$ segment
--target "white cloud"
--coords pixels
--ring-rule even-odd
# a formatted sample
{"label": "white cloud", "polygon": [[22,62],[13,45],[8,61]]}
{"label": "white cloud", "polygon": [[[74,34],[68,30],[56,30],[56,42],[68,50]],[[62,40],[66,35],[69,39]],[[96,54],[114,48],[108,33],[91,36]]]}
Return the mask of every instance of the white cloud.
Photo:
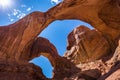
{"label": "white cloud", "polygon": [[30,7],[26,9],[26,11],[30,11],[31,9],[31,7]]}
{"label": "white cloud", "polygon": [[57,4],[61,2],[63,0],[51,0],[52,5],[53,3]]}
{"label": "white cloud", "polygon": [[[12,16],[17,17],[19,19],[23,18],[26,14],[18,9],[13,9],[13,11],[11,15]],[[12,20],[13,22],[13,19]]]}
{"label": "white cloud", "polygon": [[11,22],[15,21],[15,20],[23,18],[26,14],[25,14],[23,10],[23,12],[18,9],[13,9],[13,11],[10,11],[12,12],[7,14],[8,18],[10,21]]}
{"label": "white cloud", "polygon": [[22,10],[20,9],[14,9],[6,15],[9,17],[7,18],[11,21],[9,22],[13,22],[24,17],[25,15],[26,17],[27,12],[31,11],[33,7],[33,6],[30,7],[23,4],[24,5],[19,6],[23,9]]}
{"label": "white cloud", "polygon": [[20,12],[21,14],[21,11],[17,9],[13,9],[13,14],[11,14],[15,16],[18,15]]}
{"label": "white cloud", "polygon": [[11,22],[15,20],[14,19],[10,19]]}
{"label": "white cloud", "polygon": [[11,14],[7,14],[8,18],[10,21],[10,22],[15,21],[13,20],[15,19],[11,18]]}
{"label": "white cloud", "polygon": [[17,15],[18,20],[19,19],[23,18],[26,14],[25,13],[21,13]]}

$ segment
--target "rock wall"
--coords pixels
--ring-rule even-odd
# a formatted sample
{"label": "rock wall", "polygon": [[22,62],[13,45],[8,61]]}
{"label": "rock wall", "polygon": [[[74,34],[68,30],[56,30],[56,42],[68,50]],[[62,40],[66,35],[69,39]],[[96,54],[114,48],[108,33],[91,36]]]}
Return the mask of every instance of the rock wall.
{"label": "rock wall", "polygon": [[[39,69],[30,63],[28,63],[29,61],[30,60],[38,56],[42,55],[46,57],[51,61],[52,65],[54,68],[53,72],[54,74],[52,80],[81,80],[79,79],[86,80],[95,80],[97,79],[102,80],[106,79],[110,80],[111,76],[117,75],[114,79],[118,79],[119,77],[117,76],[118,72],[119,60],[119,48],[118,44],[117,43],[120,38],[120,0],[68,0],[64,0],[63,2],[50,9],[46,12],[38,12],[40,11],[33,12],[16,22],[7,26],[1,26],[0,29],[0,80],[13,80],[49,80],[42,73],[40,67]],[[56,49],[53,44],[52,44],[46,39],[41,37],[37,37],[50,23],[56,20],[63,20],[65,19],[76,19],[84,21],[92,25],[95,29],[96,30],[90,30],[90,29],[83,26],[79,27],[74,30],[69,34],[68,39],[69,44],[67,48],[68,52],[67,50],[66,56],[71,60],[69,60],[64,57],[60,57],[58,54]],[[78,64],[79,62],[80,64],[76,66],[75,64]],[[118,47],[116,50],[117,45]],[[112,57],[111,59],[109,58]]]}
{"label": "rock wall", "polygon": [[71,61],[77,64],[81,63],[82,62],[88,62],[93,61],[97,59],[99,59],[106,55],[111,53],[112,52],[110,44],[111,46],[112,44],[108,42],[110,41],[107,41],[106,37],[102,35],[99,31],[95,30],[96,29],[91,30],[88,28],[84,26],[80,26],[76,28],[68,35],[68,42],[67,51],[65,55],[68,59],[71,59]]}

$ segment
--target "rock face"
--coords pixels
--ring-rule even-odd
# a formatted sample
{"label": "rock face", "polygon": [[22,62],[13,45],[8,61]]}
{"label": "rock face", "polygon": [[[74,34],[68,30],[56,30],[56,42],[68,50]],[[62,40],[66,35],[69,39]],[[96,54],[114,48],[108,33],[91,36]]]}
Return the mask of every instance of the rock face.
{"label": "rock face", "polygon": [[42,74],[42,70],[38,67],[32,64],[26,64],[22,65],[24,64],[19,65],[13,62],[5,64],[7,63],[5,62],[3,63],[2,61],[3,64],[0,63],[0,80],[50,80],[48,79]]}
{"label": "rock face", "polygon": [[119,80],[120,78],[119,74],[120,76],[120,71],[119,73],[120,69],[120,41],[119,39],[119,44],[117,48],[116,49],[115,53],[114,54],[110,60],[109,59],[107,63],[106,61],[107,67],[109,66],[110,67],[107,73],[100,77],[99,80],[104,80],[102,79],[110,80],[114,79],[115,80]]}
{"label": "rock face", "polygon": [[46,57],[50,60],[51,63],[54,68],[53,73],[53,80],[61,80],[65,78],[66,77],[70,77],[70,76],[74,74],[72,73],[76,73],[80,72],[80,69],[75,66],[75,65],[65,58],[58,55],[58,53],[55,47],[52,43],[48,42],[50,41],[46,39],[41,37],[38,37],[33,43],[29,45],[27,49],[24,49],[26,50],[22,53],[28,53],[30,54],[25,54],[21,55],[22,60],[28,59],[28,61],[34,58],[34,57],[38,57],[38,56],[42,55]]}
{"label": "rock face", "polygon": [[[98,79],[101,80],[108,79],[108,80],[114,75],[119,74],[118,67],[120,63],[119,62],[119,46],[116,50],[117,45],[116,43],[120,38],[120,0],[68,0],[64,0],[63,2],[50,9],[46,12],[33,12],[16,22],[7,26],[1,26],[0,29],[0,80],[13,80],[48,80],[42,73],[40,69],[39,67],[39,69],[30,63],[28,63],[28,61],[38,56],[42,55],[46,57],[51,61],[52,65],[54,68],[53,72],[54,74],[52,80],[94,80]],[[38,36],[50,23],[56,20],[63,20],[65,19],[76,19],[84,21],[92,25],[95,29],[96,30],[91,30],[85,27],[79,27],[69,34],[68,39],[69,44],[67,48],[68,51],[66,56],[67,56],[73,60],[72,64],[68,59],[59,56],[55,47],[46,39]],[[106,62],[102,59],[105,54],[108,58],[109,57],[108,52],[109,54],[113,54],[112,58]],[[76,65],[74,63],[76,63],[80,63],[79,62],[85,62],[79,65],[77,69]],[[117,75],[114,79],[118,79]],[[91,62],[89,61],[93,61],[93,63]],[[84,66],[87,65],[86,67]]]}
{"label": "rock face", "polygon": [[[24,49],[30,44],[34,41],[38,34],[38,33],[42,31],[42,27],[41,27],[44,23],[45,21],[44,14],[40,12],[34,12],[30,14],[17,22],[13,24],[7,26],[1,27],[0,28],[0,43],[1,41],[0,45],[1,47],[0,54],[0,58],[7,60],[18,61],[18,62],[20,61],[20,57]],[[39,19],[38,17],[39,15]],[[34,27],[35,26],[37,27]]]}
{"label": "rock face", "polygon": [[[50,44],[50,41],[45,38],[41,37],[37,37],[34,42],[29,45],[22,53],[21,58],[23,60],[25,60],[29,61],[36,57],[38,57],[42,55],[48,58],[52,64],[54,67],[55,65],[55,63],[53,59],[54,59],[54,58],[59,56],[57,51],[55,47],[51,42]],[[26,53],[28,54],[25,54]]]}
{"label": "rock face", "polygon": [[[94,78],[98,80],[119,80],[120,76],[119,78],[120,72],[119,73],[120,65],[120,61],[119,63],[120,57],[119,59],[120,53],[119,55],[120,51],[120,47],[118,46],[114,54],[109,60],[105,61],[104,61],[101,59],[90,62],[78,64],[77,67],[79,67],[81,69],[81,73],[84,74],[89,75],[87,76],[92,76]],[[108,58],[108,57],[109,56],[105,57]],[[78,78],[78,75],[77,76]],[[74,78],[75,80],[75,77]],[[96,77],[98,78],[95,78]]]}
{"label": "rock face", "polygon": [[108,42],[110,41],[107,41],[106,37],[102,35],[99,31],[95,30],[91,30],[88,28],[84,26],[80,26],[76,28],[68,35],[68,42],[67,51],[65,55],[68,59],[71,59],[71,61],[77,64],[81,63],[82,62],[88,62],[93,61],[97,59],[99,59],[106,55],[111,53],[112,51],[110,47],[110,45],[113,45]]}

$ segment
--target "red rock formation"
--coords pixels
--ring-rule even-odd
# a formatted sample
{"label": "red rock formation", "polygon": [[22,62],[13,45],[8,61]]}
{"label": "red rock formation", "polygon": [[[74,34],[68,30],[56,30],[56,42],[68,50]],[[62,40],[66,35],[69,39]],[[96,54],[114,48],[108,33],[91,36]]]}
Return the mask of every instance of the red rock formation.
{"label": "red rock formation", "polygon": [[[40,12],[33,12],[22,19],[13,24],[6,26],[4,26],[0,27],[0,62],[1,60],[0,64],[3,70],[6,70],[4,71],[0,71],[1,76],[3,76],[4,77],[0,77],[0,80],[9,80],[7,79],[16,80],[34,80],[38,79],[45,80],[45,79],[47,80],[47,78],[44,78],[46,77],[42,75],[42,71],[41,73],[37,68],[29,66],[28,59],[30,55],[29,54],[31,53],[24,53],[28,46],[33,43],[39,33],[44,29],[43,25],[46,26],[45,23],[46,17],[45,19],[45,14]],[[17,66],[19,69],[17,70],[16,71]],[[22,76],[25,74],[26,72],[26,76]],[[14,71],[12,72],[13,71],[8,71],[10,70],[9,69]],[[8,72],[8,76],[7,78],[7,74]],[[49,22],[47,21],[46,21],[47,23]],[[4,65],[3,65],[3,63],[4,61]],[[16,66],[13,65],[16,64]],[[20,66],[20,68],[19,68],[18,66]],[[38,73],[35,72],[38,71]],[[6,67],[2,67],[4,66],[5,66]],[[28,69],[27,67],[28,65]],[[14,75],[15,74],[17,75]],[[9,78],[10,77],[12,78]]]}
{"label": "red rock formation", "polygon": [[119,74],[120,76],[120,71],[119,73],[120,69],[120,41],[119,39],[119,44],[114,54],[111,59],[106,62],[106,67],[109,69],[107,73],[106,71],[106,74],[105,74],[98,79],[100,80],[104,80],[102,79],[109,80],[119,80],[120,78]]}
{"label": "red rock formation", "polygon": [[76,28],[68,35],[68,42],[67,51],[65,55],[68,59],[71,59],[71,61],[77,64],[81,63],[82,62],[88,62],[93,61],[97,59],[99,59],[106,55],[112,51],[110,47],[112,47],[109,45],[111,45],[107,40],[99,31],[95,30],[91,30],[88,28],[84,26],[80,26]]}
{"label": "red rock formation", "polygon": [[42,55],[48,58],[54,67],[55,65],[55,63],[53,59],[59,56],[57,51],[55,47],[52,43],[48,42],[50,41],[46,39],[41,37],[37,37],[34,42],[29,45],[28,46],[25,50],[24,48],[24,50],[21,55],[22,56],[20,56],[22,60],[26,60],[29,61],[36,57],[38,57]]}
{"label": "red rock formation", "polygon": [[58,53],[54,45],[49,42],[50,41],[46,39],[41,37],[39,37],[32,43],[34,44],[32,44],[27,48],[29,49],[25,49],[26,51],[24,53],[29,53],[29,55],[27,54],[28,55],[23,54],[21,57],[23,60],[28,58],[26,57],[29,56],[28,59],[29,60],[34,59],[32,58],[37,57],[41,55],[42,55],[48,58],[52,64],[53,68],[54,66],[53,75],[53,79],[56,80],[62,80],[66,77],[69,77],[75,73],[80,72],[80,68],[79,70],[75,65],[65,58],[62,57],[58,55]]}
{"label": "red rock formation", "polygon": [[1,27],[0,28],[0,43],[1,41],[0,46],[1,47],[0,54],[0,58],[9,60],[18,61],[18,63],[20,59],[21,61],[20,56],[21,54],[24,49],[30,44],[31,44],[32,40],[33,42],[37,36],[43,29],[42,25],[44,25],[45,21],[44,13],[38,12],[34,12],[30,14],[17,22],[13,24],[7,26]]}
{"label": "red rock formation", "polygon": [[90,24],[99,31],[103,33],[102,34],[106,35],[108,38],[115,39],[119,36],[120,36],[120,22],[119,24],[120,20],[120,15],[119,17],[120,13],[120,1],[118,0],[103,0],[105,1],[97,0],[91,0],[93,1],[89,0],[65,0],[60,4],[59,4],[56,6],[50,9],[47,13],[48,15],[52,16],[53,19],[61,19],[59,20],[68,19],[78,19],[86,22]]}
{"label": "red rock formation", "polygon": [[[91,71],[90,68],[86,71],[82,72],[77,68],[76,69],[75,65],[68,60],[59,56],[56,51],[54,46],[47,40],[43,38],[39,38],[37,37],[43,29],[47,27],[49,24],[55,20],[72,19],[78,19],[86,22],[90,24],[96,29],[100,32],[93,30],[92,31],[86,28],[85,30],[87,30],[86,33],[87,34],[90,32],[93,36],[95,35],[96,37],[101,39],[101,36],[104,36],[107,40],[102,39],[104,44],[107,48],[104,48],[106,49],[102,51],[106,53],[100,53],[100,55],[95,55],[98,53],[96,52],[93,59],[92,58],[92,52],[91,52],[86,56],[85,54],[85,58],[81,59],[85,61],[85,59],[91,57],[92,60],[95,60],[108,53],[107,49],[110,47],[114,51],[116,46],[115,43],[119,39],[120,35],[120,7],[120,0],[103,0],[105,1],[97,0],[64,0],[63,2],[52,8],[46,12],[45,13],[39,12],[32,12],[22,19],[21,19],[13,24],[6,26],[1,26],[0,29],[0,63],[1,67],[0,68],[4,70],[2,72],[0,69],[0,76],[1,80],[8,80],[8,77],[10,77],[9,80],[37,80],[35,79],[48,80],[42,74],[42,72],[37,69],[29,64],[28,61],[33,58],[37,56],[43,55],[47,57],[51,62],[54,68],[54,75],[53,80],[61,80],[68,79],[66,80],[80,79],[80,78],[88,80],[97,79],[100,75],[97,77],[89,75]],[[95,45],[94,42],[93,44],[85,45],[87,46],[91,45]],[[46,46],[43,41],[48,44]],[[95,73],[96,71],[99,75],[99,72],[95,70]],[[110,46],[108,46],[107,41],[110,45]],[[70,42],[70,49],[71,47],[72,46]],[[22,75],[26,73],[26,76]],[[85,37],[81,36],[79,36],[83,38]],[[26,68],[21,68],[21,67],[25,67]],[[90,36],[92,35],[88,35],[88,37]],[[87,42],[86,40],[85,43]],[[89,49],[92,50],[94,49]],[[111,60],[112,61],[115,59]],[[36,72],[39,71],[38,73]]]}
{"label": "red rock formation", "polygon": [[2,64],[0,60],[0,80],[49,80],[51,79],[47,79],[42,73],[42,70],[38,67],[32,64],[23,64],[25,65],[21,64],[19,65],[13,62],[7,63],[2,61]]}
{"label": "red rock formation", "polygon": [[[84,74],[90,77],[91,75],[92,78],[90,79],[86,79],[87,80],[91,80],[93,78],[93,79],[94,80],[94,79],[101,80],[116,80],[114,79],[118,80],[117,79],[119,80],[120,71],[119,73],[120,67],[120,57],[119,59],[120,53],[119,55],[120,51],[120,47],[118,46],[114,54],[111,59],[110,59],[106,61],[101,60],[103,59],[96,60],[92,62],[78,64],[77,67],[79,67],[81,70],[81,72],[79,73]],[[72,77],[75,79],[76,79],[76,78],[79,80],[79,78],[77,78],[79,75],[76,75]],[[85,78],[86,77],[83,78],[84,80]]]}

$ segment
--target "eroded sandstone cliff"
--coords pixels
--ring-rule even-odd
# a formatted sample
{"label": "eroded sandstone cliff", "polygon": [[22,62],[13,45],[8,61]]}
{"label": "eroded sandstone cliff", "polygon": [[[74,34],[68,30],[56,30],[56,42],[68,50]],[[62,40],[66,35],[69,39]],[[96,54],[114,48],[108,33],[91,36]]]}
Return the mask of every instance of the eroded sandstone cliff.
{"label": "eroded sandstone cliff", "polygon": [[84,26],[80,26],[76,28],[68,35],[68,42],[67,51],[65,55],[68,59],[71,59],[71,61],[77,64],[81,63],[82,62],[88,62],[96,60],[94,59],[99,59],[106,55],[110,54],[112,51],[110,45],[113,45],[111,44],[107,41],[106,37],[105,37],[101,34],[102,33],[96,30],[95,29],[91,30],[88,28]]}
{"label": "eroded sandstone cliff", "polygon": [[[108,80],[119,79],[119,73],[120,75],[119,68],[120,63],[119,61],[120,45],[118,45],[118,42],[120,38],[120,0],[64,0],[63,2],[57,5],[46,12],[33,12],[16,22],[7,26],[1,26],[0,29],[0,80],[49,80],[42,73],[41,69],[30,63],[29,64],[29,60],[30,60],[41,55],[42,55],[48,58],[52,64],[54,68],[53,72],[54,74],[52,80],[102,80],[106,79]],[[95,28],[94,30],[90,30],[90,29],[84,26],[80,27],[78,27],[71,32],[68,36],[68,44],[65,58],[60,56],[59,55],[54,45],[49,42],[50,41],[46,39],[38,36],[50,23],[56,20],[63,20],[65,19],[76,19],[84,21],[90,24]]]}

